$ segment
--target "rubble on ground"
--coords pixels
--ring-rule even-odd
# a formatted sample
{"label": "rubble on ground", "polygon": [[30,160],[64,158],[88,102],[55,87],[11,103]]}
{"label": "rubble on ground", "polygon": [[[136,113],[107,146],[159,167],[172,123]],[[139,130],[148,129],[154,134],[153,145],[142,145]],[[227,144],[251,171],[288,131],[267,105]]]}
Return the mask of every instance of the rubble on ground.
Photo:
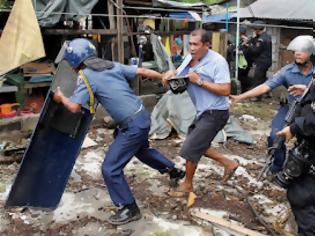
{"label": "rubble on ground", "polygon": [[[254,113],[244,117],[240,121],[243,128],[251,132],[255,140],[255,145],[241,144],[229,139],[224,145],[220,144],[216,148],[231,158],[239,161],[240,165],[231,179],[226,184],[222,180],[224,168],[208,158],[202,158],[194,180],[194,192],[197,196],[194,206],[187,209],[187,198],[170,198],[165,194],[169,191],[168,182],[168,176],[162,175],[146,166],[134,157],[125,169],[126,177],[141,209],[143,216],[141,220],[117,227],[109,224],[106,220],[114,209],[103,181],[101,173],[101,167],[105,153],[112,139],[113,130],[107,129],[102,125],[91,127],[89,137],[93,142],[92,146],[82,149],[68,182],[65,192],[57,209],[51,212],[24,208],[18,209],[4,209],[5,201],[19,166],[19,162],[15,161],[9,164],[0,164],[0,235],[107,235],[114,236],[123,235],[144,236],[149,235],[156,236],[173,235],[171,236],[238,235],[243,235],[192,216],[192,212],[199,211],[239,224],[244,227],[270,236],[270,231],[262,225],[257,216],[266,223],[268,228],[281,235],[295,230],[295,224],[286,198],[285,191],[271,184],[267,181],[257,181],[256,177],[266,160],[266,139],[270,129],[270,119]],[[180,167],[184,167],[184,160],[178,155],[182,140],[172,135],[168,139],[151,141],[152,146],[157,148]],[[17,143],[24,143],[26,139],[13,132],[14,139]],[[274,112],[274,107],[268,103],[261,108]],[[238,112],[236,116],[240,117],[244,113]]]}

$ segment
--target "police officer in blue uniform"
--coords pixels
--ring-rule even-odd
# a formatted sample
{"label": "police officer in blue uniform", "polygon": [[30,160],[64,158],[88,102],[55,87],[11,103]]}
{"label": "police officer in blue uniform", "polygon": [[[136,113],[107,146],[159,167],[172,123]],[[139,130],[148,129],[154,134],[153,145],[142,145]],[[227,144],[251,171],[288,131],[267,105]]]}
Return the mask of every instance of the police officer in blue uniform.
{"label": "police officer in blue uniform", "polygon": [[293,149],[289,150],[287,158],[282,171],[278,173],[275,180],[281,186],[287,188],[287,197],[289,201],[298,226],[298,236],[315,236],[315,84],[313,79],[310,88],[298,107],[294,122],[277,133],[286,137],[286,141],[289,141],[294,135],[297,139],[296,145]]}
{"label": "police officer in blue uniform", "polygon": [[[289,104],[300,96],[311,80],[314,70],[313,66],[310,60],[310,56],[314,53],[314,42],[312,36],[305,35],[294,38],[289,44],[287,49],[294,51],[295,62],[285,66],[277,73],[272,77],[274,78],[268,80],[264,83],[240,95],[230,96],[233,102],[238,102],[248,98],[250,98],[258,96],[268,92],[273,89],[281,85],[286,87],[289,93],[286,101],[281,103],[281,105],[272,121],[272,129],[269,137],[268,138],[268,146],[271,147],[275,139],[277,132],[283,128],[286,114],[287,114],[289,108]],[[285,145],[282,145],[280,149],[276,150],[273,164],[270,169],[270,175],[281,170],[285,157],[286,150]]]}
{"label": "police officer in blue uniform", "polygon": [[64,57],[75,71],[80,73],[79,82],[73,94],[70,98],[65,97],[59,87],[54,94],[54,100],[63,104],[66,108],[72,112],[79,112],[81,108],[91,101],[93,95],[118,124],[114,134],[115,138],[113,142],[109,147],[104,161],[102,165],[102,174],[112,200],[115,205],[120,207],[116,214],[109,217],[109,222],[115,225],[123,224],[141,218],[140,212],[132,193],[124,176],[123,170],[133,156],[136,156],[139,160],[162,173],[168,173],[173,182],[184,177],[185,173],[174,167],[174,163],[169,160],[156,150],[149,147],[148,134],[150,127],[150,115],[144,108],[141,101],[134,93],[129,86],[128,81],[133,79],[138,75],[154,79],[161,80],[163,75],[154,71],[134,66],[129,66],[104,60],[96,57],[97,54],[94,45],[89,41],[83,38],[79,38],[71,41],[66,48]]}

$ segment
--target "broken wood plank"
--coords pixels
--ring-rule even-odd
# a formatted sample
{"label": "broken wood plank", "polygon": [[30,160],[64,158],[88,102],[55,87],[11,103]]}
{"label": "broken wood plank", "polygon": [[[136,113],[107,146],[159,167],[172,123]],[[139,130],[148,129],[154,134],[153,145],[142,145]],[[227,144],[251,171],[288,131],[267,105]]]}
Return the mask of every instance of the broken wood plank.
{"label": "broken wood plank", "polygon": [[199,212],[192,212],[191,214],[196,217],[210,222],[211,223],[216,224],[237,232],[241,233],[245,235],[254,236],[265,236],[267,235],[249,229],[244,227],[228,221],[222,218],[203,213],[198,211]]}

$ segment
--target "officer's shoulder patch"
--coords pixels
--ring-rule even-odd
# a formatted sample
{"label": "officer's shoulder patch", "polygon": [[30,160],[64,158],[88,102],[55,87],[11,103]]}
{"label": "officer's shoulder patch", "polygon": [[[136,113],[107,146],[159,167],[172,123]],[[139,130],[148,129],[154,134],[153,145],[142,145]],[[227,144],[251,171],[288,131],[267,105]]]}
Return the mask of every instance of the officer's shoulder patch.
{"label": "officer's shoulder patch", "polygon": [[314,113],[315,111],[315,102],[314,100],[311,104],[311,108]]}

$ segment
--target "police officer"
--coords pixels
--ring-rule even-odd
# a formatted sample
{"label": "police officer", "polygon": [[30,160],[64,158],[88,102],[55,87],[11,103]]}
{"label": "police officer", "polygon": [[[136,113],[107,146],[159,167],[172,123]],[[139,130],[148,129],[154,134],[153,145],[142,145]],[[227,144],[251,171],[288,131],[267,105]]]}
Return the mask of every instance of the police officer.
{"label": "police officer", "polygon": [[292,150],[290,150],[284,168],[283,173],[278,173],[277,177],[283,175],[285,173],[286,178],[280,178],[287,184],[287,196],[289,201],[298,226],[298,236],[315,236],[315,85],[313,81],[309,91],[301,103],[293,123],[281,130],[278,134],[286,137],[286,141],[289,141],[293,136],[297,136],[297,146]]}
{"label": "police officer", "polygon": [[254,66],[255,64],[254,79],[254,86],[257,86],[265,82],[267,78],[266,75],[268,69],[272,64],[272,44],[271,37],[266,31],[265,22],[258,20],[252,23],[253,25],[252,27],[255,31],[255,37],[249,41],[247,50],[247,54],[251,56]]}
{"label": "police officer", "polygon": [[150,115],[144,108],[141,101],[133,92],[129,86],[128,80],[132,80],[138,75],[154,79],[161,80],[162,75],[154,71],[134,66],[128,66],[103,60],[96,57],[96,50],[93,44],[89,41],[83,38],[79,38],[71,41],[66,48],[64,57],[70,64],[73,69],[80,74],[79,78],[79,82],[73,95],[69,98],[65,97],[58,87],[55,93],[54,100],[63,104],[66,108],[72,112],[78,112],[86,104],[90,101],[92,96],[95,96],[100,103],[108,112],[119,126],[115,131],[115,138],[113,142],[109,147],[104,161],[102,165],[102,174],[112,200],[115,205],[120,207],[116,214],[109,217],[109,222],[115,225],[123,224],[140,218],[141,214],[129,187],[125,179],[123,170],[133,156],[136,156],[139,160],[162,173],[168,173],[173,181],[184,177],[184,172],[179,170],[174,167],[174,163],[166,158],[156,150],[149,147],[148,134],[150,127]]}
{"label": "police officer", "polygon": [[240,27],[240,36],[239,53],[244,55],[245,58],[247,63],[247,66],[243,68],[238,67],[238,78],[240,82],[241,86],[241,91],[242,93],[248,91],[251,87],[252,86],[251,79],[248,77],[249,71],[252,66],[253,60],[253,55],[252,57],[251,52],[248,48],[248,44],[251,40],[247,35],[246,33],[247,31],[245,27]]}
{"label": "police officer", "polygon": [[[312,36],[305,35],[294,38],[287,47],[288,50],[294,51],[295,62],[283,67],[280,72],[276,73],[273,78],[268,80],[264,83],[242,94],[234,96],[230,96],[233,102],[238,102],[248,98],[250,98],[258,96],[268,92],[273,89],[282,85],[286,87],[289,93],[286,101],[282,102],[281,105],[272,121],[272,127],[270,135],[268,138],[268,147],[272,146],[276,136],[276,133],[284,127],[285,117],[289,108],[289,104],[300,96],[303,92],[306,86],[311,81],[314,70],[312,63],[310,61],[310,57],[314,52],[314,42]],[[271,175],[281,170],[285,157],[286,149],[284,144],[281,148],[275,151],[275,157],[269,173]]]}

